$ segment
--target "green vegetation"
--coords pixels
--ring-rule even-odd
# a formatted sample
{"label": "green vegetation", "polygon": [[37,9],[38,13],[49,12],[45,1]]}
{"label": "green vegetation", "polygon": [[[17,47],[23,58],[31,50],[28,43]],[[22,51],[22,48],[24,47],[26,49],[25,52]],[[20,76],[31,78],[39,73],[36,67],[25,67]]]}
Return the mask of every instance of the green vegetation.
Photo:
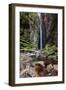
{"label": "green vegetation", "polygon": [[[34,50],[38,50],[38,42],[39,40],[38,39],[40,38],[38,38],[40,26],[40,22],[39,18],[38,13],[32,12],[20,12],[20,50],[29,50],[27,51]],[[47,14],[41,13],[42,19],[42,24],[43,22],[42,27],[43,32],[44,30],[44,26],[46,29],[46,34],[45,32],[46,36],[46,41],[45,48],[43,48],[43,51],[44,55],[48,56],[49,58],[53,57],[57,57],[57,15],[55,14]],[[43,36],[42,38],[44,38]]]}
{"label": "green vegetation", "polygon": [[49,58],[57,58],[58,54],[57,56],[57,47],[54,45],[47,44],[45,48],[43,50],[44,55]]}
{"label": "green vegetation", "polygon": [[31,13],[27,12],[24,12],[20,13],[20,49],[29,49],[27,50],[32,49],[37,49],[37,42],[38,44],[37,38],[39,26],[39,19],[37,15],[37,13],[35,13],[29,12]]}

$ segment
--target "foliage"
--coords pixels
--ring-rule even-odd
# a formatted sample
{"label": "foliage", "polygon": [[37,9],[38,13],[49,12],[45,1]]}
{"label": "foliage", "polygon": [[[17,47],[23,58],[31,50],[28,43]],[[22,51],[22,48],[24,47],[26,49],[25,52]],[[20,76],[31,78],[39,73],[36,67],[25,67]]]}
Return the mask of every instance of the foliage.
{"label": "foliage", "polygon": [[38,26],[39,23],[37,13],[35,13],[29,12],[31,13],[27,12],[21,12],[20,15],[20,49],[33,49],[37,48],[37,44],[36,46],[37,42],[37,39],[35,44],[35,37],[37,37],[37,33],[36,33],[38,30],[39,24]]}
{"label": "foliage", "polygon": [[49,58],[57,58],[57,47],[54,45],[47,44],[45,48],[43,50],[44,55],[45,55]]}
{"label": "foliage", "polygon": [[[33,50],[38,49],[39,36],[40,22],[39,18],[38,13],[32,12],[20,12],[20,49],[30,49],[28,50],[33,49],[35,49]],[[44,44],[46,45],[44,50],[43,48],[44,51],[43,52],[47,55],[45,56],[52,57],[57,56],[57,14],[53,14],[41,13],[42,17],[42,24],[41,22],[42,26],[42,29],[45,33],[45,35],[42,37],[45,38],[46,43]],[[45,29],[46,27],[46,33],[45,31],[44,27]],[[46,39],[44,36],[46,35]],[[51,44],[53,45],[50,45]]]}
{"label": "foliage", "polygon": [[22,49],[26,48],[27,49],[32,48],[32,44],[30,40],[29,33],[29,31],[28,33],[26,29],[25,28],[23,33],[25,33],[21,35],[20,38],[20,48]]}

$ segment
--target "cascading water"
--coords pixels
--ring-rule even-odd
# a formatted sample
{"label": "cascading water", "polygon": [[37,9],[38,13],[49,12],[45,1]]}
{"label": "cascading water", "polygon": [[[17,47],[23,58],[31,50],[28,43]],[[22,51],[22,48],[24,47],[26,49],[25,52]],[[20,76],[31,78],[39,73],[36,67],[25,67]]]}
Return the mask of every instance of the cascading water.
{"label": "cascading water", "polygon": [[40,50],[42,50],[42,23],[41,14],[39,12],[38,14],[40,22],[40,37],[39,35],[40,39]]}

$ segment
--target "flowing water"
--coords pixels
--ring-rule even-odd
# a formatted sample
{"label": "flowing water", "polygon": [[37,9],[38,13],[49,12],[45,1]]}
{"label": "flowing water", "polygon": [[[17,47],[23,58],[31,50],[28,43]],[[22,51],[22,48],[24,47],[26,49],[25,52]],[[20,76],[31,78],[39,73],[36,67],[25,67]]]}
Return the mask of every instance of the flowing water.
{"label": "flowing water", "polygon": [[38,14],[40,22],[40,50],[42,50],[42,23],[41,14],[39,12]]}

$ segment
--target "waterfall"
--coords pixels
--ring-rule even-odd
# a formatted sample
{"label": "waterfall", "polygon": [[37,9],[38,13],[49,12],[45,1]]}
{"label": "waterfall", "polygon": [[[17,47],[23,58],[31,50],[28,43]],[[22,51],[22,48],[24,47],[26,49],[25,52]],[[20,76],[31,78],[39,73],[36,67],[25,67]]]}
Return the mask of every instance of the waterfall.
{"label": "waterfall", "polygon": [[40,22],[40,50],[42,50],[42,21],[41,14],[39,12],[38,14]]}

